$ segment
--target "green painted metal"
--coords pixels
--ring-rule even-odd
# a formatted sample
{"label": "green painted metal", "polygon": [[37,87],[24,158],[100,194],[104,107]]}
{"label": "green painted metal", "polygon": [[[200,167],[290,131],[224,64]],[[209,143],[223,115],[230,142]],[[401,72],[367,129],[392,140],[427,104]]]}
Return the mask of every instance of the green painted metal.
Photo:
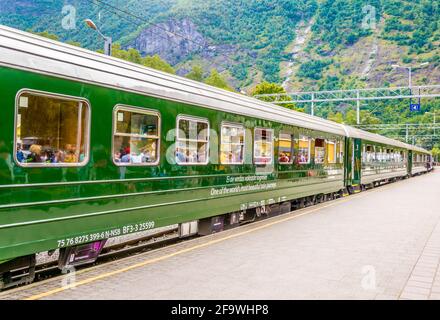
{"label": "green painted metal", "polygon": [[361,182],[361,173],[362,165],[361,167],[362,151],[361,153],[362,147],[362,143],[361,139],[353,139],[353,155],[354,153],[353,160],[353,174],[352,185],[359,185]]}
{"label": "green painted metal", "polygon": [[[245,124],[246,128],[262,127],[273,128],[276,138],[281,130],[291,130],[297,138],[299,134],[328,139],[343,139],[335,135],[292,127],[264,120],[236,115],[184,104],[68,80],[0,67],[0,82],[2,105],[0,125],[0,261],[60,247],[74,245],[146,229],[159,227],[221,214],[273,202],[280,202],[314,194],[336,192],[344,187],[343,163],[325,165],[312,163],[305,165],[294,164],[288,165],[275,164],[273,172],[261,175],[258,167],[252,164],[236,165],[177,166],[168,163],[164,156],[167,149],[173,145],[174,139],[167,140],[167,133],[175,128],[177,116],[181,114],[192,115],[209,119],[210,127],[218,131],[223,121]],[[19,166],[13,161],[15,97],[18,91],[24,88],[84,98],[91,103],[90,161],[84,167],[54,168],[28,168]],[[113,164],[111,148],[113,108],[117,103],[157,110],[161,113],[161,157],[159,165],[150,167],[118,167]],[[231,182],[231,177],[262,177],[263,181]],[[255,190],[239,190],[243,186],[260,187]],[[248,140],[248,150],[252,150],[252,142]],[[314,154],[314,147],[312,143],[312,158]]]}

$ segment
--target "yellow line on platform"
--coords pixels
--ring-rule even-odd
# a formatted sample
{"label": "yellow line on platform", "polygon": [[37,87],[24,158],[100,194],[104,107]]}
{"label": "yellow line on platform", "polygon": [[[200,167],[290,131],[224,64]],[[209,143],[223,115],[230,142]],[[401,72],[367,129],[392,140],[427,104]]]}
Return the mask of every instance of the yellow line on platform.
{"label": "yellow line on platform", "polygon": [[62,292],[66,290],[70,289],[106,278],[122,273],[171,258],[176,256],[202,248],[212,245],[234,238],[241,236],[284,222],[330,207],[346,202],[353,199],[362,197],[377,191],[382,191],[393,186],[393,184],[376,189],[370,190],[364,193],[350,197],[337,200],[328,204],[313,208],[304,212],[295,214],[291,216],[278,220],[244,231],[221,238],[213,240],[184,249],[159,257],[151,259],[123,268],[83,280],[74,283],[25,298],[24,300],[36,300]]}

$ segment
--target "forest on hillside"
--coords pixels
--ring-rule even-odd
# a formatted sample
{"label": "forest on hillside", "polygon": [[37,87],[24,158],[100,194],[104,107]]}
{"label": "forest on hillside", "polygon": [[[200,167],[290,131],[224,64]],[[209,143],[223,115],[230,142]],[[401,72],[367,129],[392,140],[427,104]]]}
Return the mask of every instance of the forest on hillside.
{"label": "forest on hillside", "polygon": [[[239,1],[223,0],[149,0],[147,4],[144,0],[68,0],[19,0],[12,4],[5,0],[0,0],[0,23],[56,38],[62,41],[97,51],[102,45],[102,40],[83,23],[83,18],[91,18],[98,23],[105,34],[112,36],[115,43],[113,52],[114,56],[167,72],[182,74],[191,79],[203,82],[229,90],[242,91],[245,87],[249,94],[277,92],[284,92],[282,72],[287,63],[296,63],[297,67],[290,80],[291,87],[298,91],[364,88],[372,85],[384,87],[406,84],[407,78],[405,71],[397,72],[391,68],[391,64],[412,65],[428,64],[427,68],[414,68],[414,84],[431,84],[440,82],[440,0],[273,0]],[[206,41],[206,45],[197,52],[189,54],[173,66],[158,55],[143,56],[134,48],[129,48],[129,44],[146,28],[151,28],[171,19],[188,19],[193,22]],[[422,100],[421,112],[410,112],[409,101],[376,101],[362,104],[361,124],[394,123],[433,123],[432,113],[440,107],[438,100]],[[350,124],[355,124],[354,103],[336,104],[317,104],[315,115]],[[289,48],[297,36],[298,26],[307,21],[313,21],[311,29],[301,53],[303,59],[296,61]],[[358,71],[359,57],[370,43],[381,46],[379,52],[368,53],[366,59],[370,59],[372,71],[366,76]],[[60,27],[68,12],[66,6],[74,7],[77,20],[74,28],[70,30]],[[436,140],[424,140],[416,136],[414,142],[430,147],[440,146]],[[287,106],[305,112],[310,112],[310,105]],[[383,134],[403,136],[402,130],[393,132],[378,131]],[[232,48],[227,54],[219,50],[222,45]]]}

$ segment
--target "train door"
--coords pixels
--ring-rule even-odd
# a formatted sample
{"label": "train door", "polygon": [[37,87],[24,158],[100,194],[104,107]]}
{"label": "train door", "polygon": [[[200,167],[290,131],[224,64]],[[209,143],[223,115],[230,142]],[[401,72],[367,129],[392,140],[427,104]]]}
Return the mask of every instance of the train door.
{"label": "train door", "polygon": [[353,169],[352,160],[353,155],[352,144],[352,139],[348,137],[345,137],[344,150],[344,186],[346,187],[350,185],[351,185],[352,175],[352,167]]}
{"label": "train door", "polygon": [[410,175],[411,175],[413,162],[413,155],[412,150],[408,150],[407,157],[407,174]]}
{"label": "train door", "polygon": [[362,157],[361,150],[362,144],[361,139],[355,139],[357,138],[353,139],[353,151],[352,164],[353,168],[352,173],[353,171],[352,185],[360,185],[361,181],[361,161]]}

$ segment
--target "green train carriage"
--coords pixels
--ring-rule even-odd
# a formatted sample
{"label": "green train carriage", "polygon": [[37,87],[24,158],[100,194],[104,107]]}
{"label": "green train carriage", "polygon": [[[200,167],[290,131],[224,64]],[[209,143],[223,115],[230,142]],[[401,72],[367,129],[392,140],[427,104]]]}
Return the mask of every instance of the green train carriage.
{"label": "green train carriage", "polygon": [[[89,243],[95,244],[98,253],[105,239],[168,225],[198,221],[200,233],[213,231],[212,217],[221,217],[223,225],[237,225],[258,215],[290,210],[292,205],[300,206],[327,196],[333,197],[362,184],[359,150],[354,147],[361,145],[360,132],[338,124],[157,71],[5,27],[0,27],[0,67],[3,115],[0,119],[0,244],[0,274],[5,274],[16,265],[35,264],[35,253],[56,249],[77,248]],[[387,143],[397,144],[390,138]]]}
{"label": "green train carriage", "polygon": [[[430,153],[421,148],[398,141],[376,134],[346,126],[347,132],[350,137],[354,156],[351,162],[357,162],[353,167],[353,180],[346,183],[358,192],[361,188],[371,187],[386,182],[392,181],[409,177],[422,172],[427,172],[429,168],[433,166],[430,164],[431,158]],[[415,153],[420,154],[420,162],[416,162],[414,166],[412,160]]]}

